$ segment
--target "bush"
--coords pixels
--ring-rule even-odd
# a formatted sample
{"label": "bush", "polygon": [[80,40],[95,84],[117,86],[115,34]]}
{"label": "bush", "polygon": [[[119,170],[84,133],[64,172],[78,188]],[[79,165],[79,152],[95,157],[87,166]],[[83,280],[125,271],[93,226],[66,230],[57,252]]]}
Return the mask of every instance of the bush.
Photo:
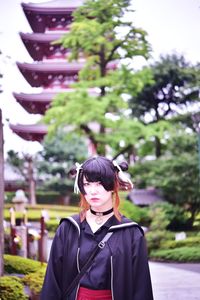
{"label": "bush", "polygon": [[59,220],[55,220],[57,219],[53,220],[50,220],[45,223],[46,225],[46,229],[51,232],[54,232],[55,233],[59,224]]}
{"label": "bush", "polygon": [[152,250],[159,249],[161,246],[162,248],[163,243],[167,242],[168,240],[172,238],[173,233],[168,232],[170,231],[162,230],[157,230],[153,231],[148,231],[146,234],[147,246],[149,254]]}
{"label": "bush", "polygon": [[[38,261],[37,261],[30,259],[24,258],[19,256],[9,255],[4,255],[4,267],[6,272],[10,274],[12,273],[27,274],[32,272],[36,272],[37,270],[41,268],[41,263]],[[44,266],[46,265],[45,263]]]}
{"label": "bush", "polygon": [[199,246],[197,247],[183,247],[172,249],[155,250],[150,252],[150,258],[156,260],[161,261],[165,261],[184,262],[199,262],[200,260],[200,255]]}
{"label": "bush", "polygon": [[32,293],[36,294],[34,295],[39,295],[40,292],[42,287],[46,270],[46,268],[43,268],[38,271],[34,273],[29,274],[27,275],[22,279],[25,285],[29,286],[30,289]]}
{"label": "bush", "polygon": [[149,223],[150,219],[148,216],[148,213],[146,209],[145,208],[141,208],[135,205],[131,202],[127,200],[123,200],[125,201],[122,201],[120,207],[120,211],[128,218],[129,218],[134,221],[138,223],[143,225],[147,225]]}
{"label": "bush", "polygon": [[162,242],[161,248],[170,249],[172,249],[182,247],[193,247],[197,246],[200,247],[200,237],[196,236],[198,237],[189,237],[183,240],[173,241],[167,241],[163,243]]}
{"label": "bush", "polygon": [[[60,219],[76,213],[79,211],[78,207],[64,206],[48,206],[44,205],[44,206],[37,205],[35,208],[30,207],[30,209],[28,206],[27,213],[28,221],[36,221],[40,220],[41,216],[41,210],[44,209],[48,211],[49,218],[58,219]],[[4,219],[6,220],[10,220],[10,214],[9,209],[8,207],[4,209]],[[21,217],[22,219],[23,214],[19,212],[17,214],[16,212],[16,217]]]}
{"label": "bush", "polygon": [[166,221],[167,219],[168,224],[166,227],[166,229],[177,231],[175,230],[185,230],[187,229],[188,221],[189,218],[184,209],[176,205],[171,204],[167,202],[161,201],[163,202],[158,202],[151,205],[150,210],[160,209],[164,212],[165,216]]}
{"label": "bush", "polygon": [[60,193],[55,191],[37,191],[36,194],[37,203],[40,204],[54,204],[58,203],[58,200],[60,196]]}
{"label": "bush", "polygon": [[168,233],[166,229],[169,222],[168,221],[165,216],[165,214],[162,208],[156,207],[152,209],[151,209],[149,213],[152,220],[151,224],[150,225],[150,229],[146,234],[147,244],[149,253],[151,250],[156,249],[160,248],[161,243],[168,239]]}
{"label": "bush", "polygon": [[24,300],[28,299],[28,295],[27,297],[24,292],[24,287],[20,279],[14,276],[2,276],[4,277],[0,277],[0,299],[3,300]]}

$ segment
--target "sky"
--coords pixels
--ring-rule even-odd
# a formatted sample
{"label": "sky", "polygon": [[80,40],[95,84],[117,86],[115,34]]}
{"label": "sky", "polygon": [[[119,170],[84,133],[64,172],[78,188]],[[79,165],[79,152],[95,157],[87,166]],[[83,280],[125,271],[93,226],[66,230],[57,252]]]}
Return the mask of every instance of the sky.
{"label": "sky", "polygon": [[[12,94],[14,92],[39,92],[42,90],[30,87],[19,71],[16,66],[16,61],[23,62],[33,62],[26,50],[19,36],[19,32],[32,32],[21,7],[21,1],[17,0],[0,1],[0,9],[1,13],[0,22],[0,49],[2,53],[0,56],[0,72],[4,75],[1,84],[4,92],[0,94],[0,108],[2,109],[4,128],[4,153],[11,149],[20,152],[28,153],[32,154],[41,149],[41,145],[37,142],[27,142],[12,133],[8,126],[9,122],[13,124],[21,123],[22,124],[34,124],[40,119],[40,115],[32,115],[27,113],[16,101]],[[161,54],[170,54],[175,53],[184,55],[189,62],[194,63],[200,62],[200,0],[132,0],[132,6],[135,11],[133,14],[133,21],[136,27],[140,27],[148,32],[148,39],[152,48],[152,60],[157,60]],[[148,63],[141,59],[136,63],[143,65]],[[24,0],[24,2],[43,2],[40,0],[34,0],[32,1]]]}

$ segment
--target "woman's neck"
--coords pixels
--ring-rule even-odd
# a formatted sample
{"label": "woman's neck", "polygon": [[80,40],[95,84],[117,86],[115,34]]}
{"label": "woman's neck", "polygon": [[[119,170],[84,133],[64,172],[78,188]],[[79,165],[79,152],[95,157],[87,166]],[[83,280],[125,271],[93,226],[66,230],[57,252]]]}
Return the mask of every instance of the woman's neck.
{"label": "woman's neck", "polygon": [[100,216],[99,218],[99,216],[92,213],[91,210],[88,210],[86,213],[86,219],[91,228],[92,231],[95,232],[104,224],[105,224],[108,219],[115,213],[112,211],[108,214]]}

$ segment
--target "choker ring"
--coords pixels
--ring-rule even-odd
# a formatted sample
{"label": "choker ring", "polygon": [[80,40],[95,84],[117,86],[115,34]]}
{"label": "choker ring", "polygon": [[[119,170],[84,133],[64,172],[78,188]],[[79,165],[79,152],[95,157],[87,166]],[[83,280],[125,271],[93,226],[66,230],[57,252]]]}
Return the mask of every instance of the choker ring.
{"label": "choker ring", "polygon": [[96,224],[101,225],[103,221],[103,218],[102,217],[109,214],[113,212],[113,208],[110,209],[106,211],[102,212],[97,212],[93,210],[90,208],[90,211],[92,214],[97,216],[95,219]]}

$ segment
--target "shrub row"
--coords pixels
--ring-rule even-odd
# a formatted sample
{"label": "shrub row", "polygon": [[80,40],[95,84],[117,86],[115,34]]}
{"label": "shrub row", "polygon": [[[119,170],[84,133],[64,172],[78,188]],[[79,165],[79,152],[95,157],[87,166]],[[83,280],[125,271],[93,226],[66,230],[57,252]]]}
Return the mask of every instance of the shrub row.
{"label": "shrub row", "polygon": [[0,277],[0,299],[3,300],[27,300],[28,298],[24,291],[24,286],[20,279],[18,277],[14,276],[2,276],[4,277]]}
{"label": "shrub row", "polygon": [[177,240],[179,241],[174,240],[166,241],[162,243],[161,244],[161,248],[167,249],[171,249],[183,247],[196,247],[196,246],[200,248],[200,237],[196,236],[198,237],[189,237],[183,240]]}
{"label": "shrub row", "polygon": [[[29,208],[27,211],[28,221],[37,221],[40,219],[41,215],[41,211],[43,208],[47,210],[48,214],[50,219],[60,219],[76,213],[78,212],[78,208],[76,207],[72,207],[68,206],[67,208],[63,207],[63,210],[51,209],[44,208],[44,207],[36,209]],[[4,209],[4,219],[8,221],[10,220],[10,213],[8,208],[6,209]],[[21,213],[16,213],[16,217],[23,217],[23,214]]]}
{"label": "shrub row", "polygon": [[[41,268],[41,263],[38,261],[33,260],[31,259],[25,258],[18,256],[10,255],[6,254],[5,256],[4,254],[4,264],[5,272],[7,272],[9,274],[13,273],[24,274],[28,274],[32,272],[36,272],[37,270]],[[43,264],[45,268],[46,265],[47,264]]]}
{"label": "shrub row", "polygon": [[151,251],[150,256],[151,259],[159,261],[165,261],[184,262],[199,262],[200,260],[200,254],[199,247],[181,247],[179,248],[169,249],[155,250]]}
{"label": "shrub row", "polygon": [[46,270],[46,268],[43,268],[38,271],[33,273],[31,273],[25,276],[22,281],[23,281],[25,285],[29,286],[30,289],[32,293],[36,294],[34,295],[39,295],[40,291],[41,291],[45,274]]}

